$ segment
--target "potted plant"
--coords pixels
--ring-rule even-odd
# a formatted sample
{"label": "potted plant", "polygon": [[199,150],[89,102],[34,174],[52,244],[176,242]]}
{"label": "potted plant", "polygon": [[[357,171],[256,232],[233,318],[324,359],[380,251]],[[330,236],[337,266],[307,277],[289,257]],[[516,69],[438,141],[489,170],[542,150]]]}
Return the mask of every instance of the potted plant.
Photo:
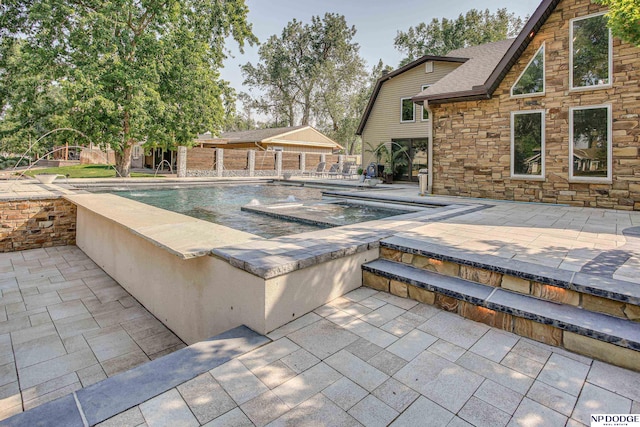
{"label": "potted plant", "polygon": [[[376,146],[366,143],[368,148],[365,151],[374,155],[378,164],[378,176],[383,178],[384,183],[392,183],[394,178],[395,164],[407,166],[407,147],[403,147],[395,142],[381,142]],[[393,149],[389,147],[392,145],[397,145],[399,149]]]}
{"label": "potted plant", "polygon": [[360,183],[364,182],[365,178],[366,178],[366,174],[364,169],[362,168],[358,168],[357,171],[357,173],[359,177],[359,181]]}

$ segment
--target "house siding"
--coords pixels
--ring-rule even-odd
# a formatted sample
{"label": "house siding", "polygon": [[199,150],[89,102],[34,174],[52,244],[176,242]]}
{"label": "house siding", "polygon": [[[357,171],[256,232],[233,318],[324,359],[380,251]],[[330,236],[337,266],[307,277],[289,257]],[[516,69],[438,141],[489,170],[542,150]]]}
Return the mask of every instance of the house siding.
{"label": "house siding", "polygon": [[[433,192],[439,194],[537,202],[559,203],[577,206],[611,208],[626,210],[640,210],[640,128],[639,123],[640,101],[640,48],[613,38],[613,86],[605,89],[569,91],[569,28],[571,19],[585,16],[606,10],[588,0],[563,0],[559,4],[489,100],[432,105],[434,113],[434,175]],[[570,182],[569,135],[569,116],[571,107],[581,107],[608,104],[612,107],[612,182],[603,184]],[[511,112],[545,109],[546,171],[543,181],[511,179],[510,174],[510,116]],[[509,95],[511,87],[543,42],[546,42],[546,92],[544,96],[513,98]]]}
{"label": "house siding", "polygon": [[366,152],[369,146],[375,147],[382,142],[388,142],[393,139],[408,138],[426,138],[430,129],[429,122],[421,120],[421,106],[416,106],[416,120],[412,123],[400,123],[401,99],[413,97],[420,92],[423,85],[433,84],[460,65],[460,63],[434,62],[433,72],[425,73],[425,64],[419,65],[383,83],[369,117],[363,130],[362,138],[364,147],[363,164],[367,164],[373,160],[372,155]]}

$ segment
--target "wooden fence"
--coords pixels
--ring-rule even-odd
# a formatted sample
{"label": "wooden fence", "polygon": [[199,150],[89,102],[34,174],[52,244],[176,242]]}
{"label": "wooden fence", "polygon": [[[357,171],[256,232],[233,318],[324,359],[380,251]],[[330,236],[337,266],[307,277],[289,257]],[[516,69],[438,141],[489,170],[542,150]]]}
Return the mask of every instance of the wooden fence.
{"label": "wooden fence", "polygon": [[359,156],[345,156],[329,154],[265,151],[238,149],[220,149],[196,147],[188,150],[186,157],[186,176],[275,176],[285,173],[300,174],[304,171],[312,171],[316,169],[318,164],[323,160],[329,165],[349,161],[357,163]]}

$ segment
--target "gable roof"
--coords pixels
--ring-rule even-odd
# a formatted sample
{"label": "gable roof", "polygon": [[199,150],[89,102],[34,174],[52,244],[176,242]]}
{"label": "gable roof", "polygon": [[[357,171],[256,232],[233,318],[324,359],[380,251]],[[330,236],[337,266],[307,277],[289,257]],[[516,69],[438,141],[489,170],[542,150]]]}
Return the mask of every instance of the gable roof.
{"label": "gable roof", "polygon": [[499,62],[503,57],[514,41],[514,39],[510,39],[454,50],[448,54],[469,59],[469,60],[445,76],[415,97],[429,97],[428,99],[441,99],[438,97],[447,97],[453,94],[469,91],[476,87],[484,84]]}
{"label": "gable roof", "polygon": [[[221,134],[218,138],[228,140],[231,142],[258,142],[293,131],[305,128],[310,126],[297,126],[293,127],[284,127],[276,128],[256,129],[243,131],[225,132]],[[215,139],[210,135],[205,134],[199,135],[198,139]]]}
{"label": "gable roof", "polygon": [[375,103],[383,84],[389,80],[429,61],[452,62],[463,63],[467,61],[467,58],[462,57],[458,58],[451,56],[441,56],[425,55],[412,62],[411,62],[404,66],[381,76],[377,81],[370,98],[364,114],[357,129],[356,134],[361,135]]}
{"label": "gable roof", "polygon": [[[425,101],[432,103],[452,102],[483,99],[489,99],[511,68],[518,60],[538,31],[561,0],[543,0],[516,38],[508,47],[500,59],[493,57],[496,61],[490,72],[483,81],[474,85],[472,79],[467,79],[464,87],[457,88],[452,84],[446,87],[445,83],[453,79],[452,75],[458,70],[466,76],[473,73],[471,60],[464,64],[424,91],[412,98],[414,102],[421,104]],[[459,51],[453,51],[448,54],[459,54]],[[460,70],[465,66],[465,70]]]}
{"label": "gable roof", "polygon": [[[311,126],[305,125],[299,126],[248,130],[244,131],[226,132],[222,133],[219,137],[214,137],[210,134],[203,134],[199,135],[197,141],[212,141],[218,143],[234,144],[235,143],[275,143],[293,145],[315,146],[331,148],[342,149],[342,146]],[[316,136],[313,141],[306,140],[282,139],[282,138],[300,131],[306,131],[311,130]]]}

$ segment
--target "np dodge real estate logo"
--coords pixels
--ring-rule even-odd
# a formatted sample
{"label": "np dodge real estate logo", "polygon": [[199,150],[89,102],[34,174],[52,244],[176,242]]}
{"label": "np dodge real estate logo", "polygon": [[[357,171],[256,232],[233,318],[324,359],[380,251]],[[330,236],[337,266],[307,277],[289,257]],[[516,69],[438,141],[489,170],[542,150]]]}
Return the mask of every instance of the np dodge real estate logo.
{"label": "np dodge real estate logo", "polygon": [[591,427],[640,427],[640,415],[634,414],[598,414],[594,415],[591,415]]}

